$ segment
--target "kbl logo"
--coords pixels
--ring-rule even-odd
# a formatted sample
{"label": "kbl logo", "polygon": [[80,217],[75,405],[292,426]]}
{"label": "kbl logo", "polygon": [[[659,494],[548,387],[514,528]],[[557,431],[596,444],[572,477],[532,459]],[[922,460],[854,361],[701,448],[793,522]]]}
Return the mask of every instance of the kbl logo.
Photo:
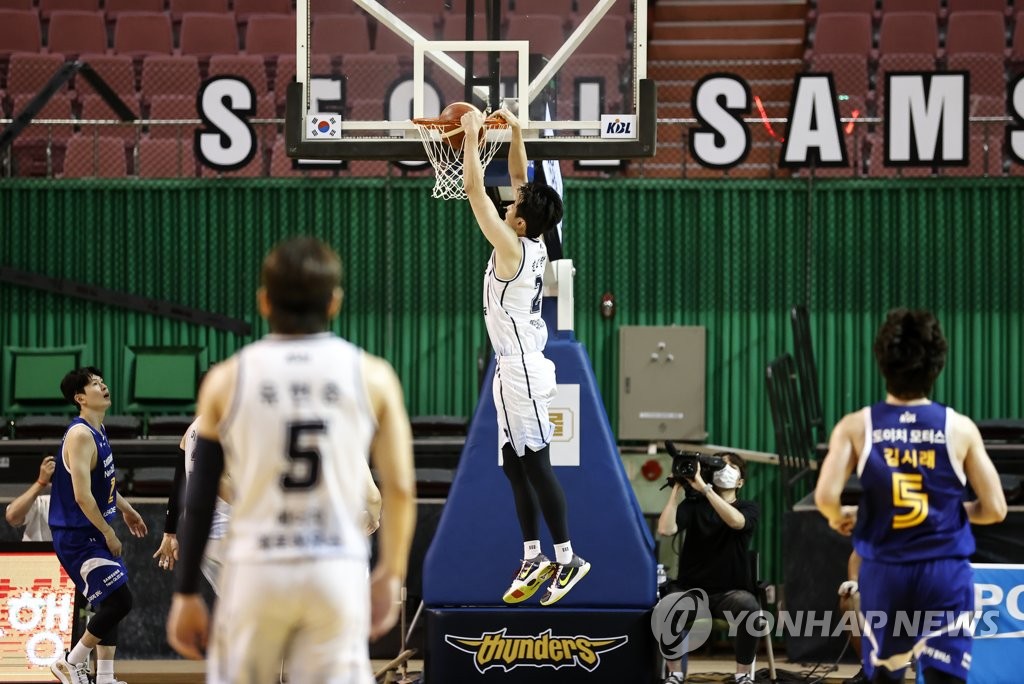
{"label": "kbl logo", "polygon": [[631,135],[631,122],[625,121],[617,118],[608,123],[605,131],[606,135]]}

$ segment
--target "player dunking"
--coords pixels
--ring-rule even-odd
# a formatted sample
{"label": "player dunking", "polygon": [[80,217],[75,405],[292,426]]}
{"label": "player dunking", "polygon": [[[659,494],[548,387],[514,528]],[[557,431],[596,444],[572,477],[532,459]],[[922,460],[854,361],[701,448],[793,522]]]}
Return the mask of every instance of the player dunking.
{"label": "player dunking", "polygon": [[[483,292],[484,318],[497,361],[492,390],[497,411],[499,448],[503,459],[503,469],[511,484],[525,549],[519,570],[502,599],[507,603],[519,603],[531,597],[548,578],[552,580],[540,603],[545,606],[557,602],[589,572],[591,565],[572,551],[564,493],[551,465],[549,445],[553,430],[547,410],[556,391],[555,365],[543,355],[548,333],[541,315],[544,267],[548,256],[541,236],[560,222],[563,210],[561,198],[551,187],[527,181],[527,155],[518,119],[505,108],[496,113],[507,121],[512,131],[508,164],[515,202],[506,209],[503,221],[484,188],[483,170],[476,143],[485,117],[474,108],[460,118],[464,133],[464,188],[479,227],[494,249],[486,267]],[[541,553],[537,513],[542,512],[555,544],[555,564]]]}
{"label": "player dunking", "polygon": [[[283,659],[289,681],[331,684],[372,683],[367,642],[389,630],[397,620],[399,590],[405,574],[415,517],[411,430],[398,380],[390,365],[326,331],[342,302],[340,259],[326,244],[308,237],[284,240],[264,260],[258,297],[260,313],[269,320],[271,333],[210,370],[199,392],[195,472],[188,488],[174,598],[168,620],[168,641],[182,655],[198,660],[207,646],[207,608],[197,592],[199,568],[223,471],[230,477],[234,497],[226,541],[225,564],[207,668],[208,683],[263,684],[276,680]],[[381,477],[383,509],[378,561],[369,584],[366,577],[369,547],[359,516],[366,507],[365,462],[370,454]]]}
{"label": "player dunking", "polygon": [[[1006,516],[1006,504],[998,475],[985,449],[978,428],[971,419],[929,399],[933,384],[944,366],[948,345],[936,319],[930,312],[899,309],[889,313],[874,342],[874,355],[886,383],[886,400],[847,415],[834,427],[815,493],[816,504],[833,529],[853,536],[854,548],[862,560],[859,576],[862,615],[865,619],[862,655],[865,674],[875,682],[903,681],[905,669],[915,657],[921,665],[926,684],[964,684],[970,667],[971,631],[963,621],[974,612],[974,584],[969,558],[976,548],[969,524],[999,523]],[[857,511],[841,508],[840,495],[852,470],[856,469],[864,491]],[[921,634],[906,634],[907,620],[924,625],[927,614],[947,616],[947,622]],[[964,503],[964,486],[969,483],[978,499]],[[884,614],[884,626],[873,618]],[[897,612],[909,613],[898,621]]]}

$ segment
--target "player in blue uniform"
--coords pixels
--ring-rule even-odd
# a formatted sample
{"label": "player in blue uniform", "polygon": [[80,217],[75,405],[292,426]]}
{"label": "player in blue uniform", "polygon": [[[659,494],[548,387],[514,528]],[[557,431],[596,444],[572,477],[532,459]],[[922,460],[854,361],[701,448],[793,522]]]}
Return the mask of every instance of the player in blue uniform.
{"label": "player in blue uniform", "polygon": [[113,675],[113,661],[117,639],[117,626],[132,608],[132,596],[127,585],[127,570],[121,556],[122,545],[110,523],[119,510],[132,535],[143,537],[147,530],[142,517],[116,490],[115,469],[111,450],[102,421],[111,404],[109,392],[98,369],[87,367],[69,372],[61,382],[63,396],[79,409],[79,415],[67,428],[53,474],[49,520],[55,551],[62,566],[80,591],[96,610],[78,644],[51,665],[51,672],[64,684],[89,684],[87,661],[92,648],[97,648],[96,684],[118,684]]}
{"label": "player in blue uniform", "polygon": [[[963,684],[969,671],[972,629],[967,620],[974,612],[974,587],[969,558],[976,548],[969,524],[995,524],[1005,519],[1006,505],[998,475],[986,451],[979,430],[971,419],[929,399],[934,382],[945,364],[947,344],[936,318],[928,311],[891,310],[874,341],[874,355],[886,383],[886,400],[845,416],[834,428],[815,493],[816,504],[833,529],[853,537],[855,551],[863,559],[858,579],[864,623],[863,662],[865,673],[874,682],[903,681],[905,668],[916,660],[927,684]],[[840,506],[840,493],[855,468],[864,490],[858,508]],[[978,498],[964,502],[967,483]]]}

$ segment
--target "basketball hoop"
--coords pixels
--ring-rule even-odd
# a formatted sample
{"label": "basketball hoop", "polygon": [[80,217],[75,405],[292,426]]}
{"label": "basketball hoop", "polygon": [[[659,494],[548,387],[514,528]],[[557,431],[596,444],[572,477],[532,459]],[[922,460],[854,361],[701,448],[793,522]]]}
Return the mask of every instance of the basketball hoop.
{"label": "basketball hoop", "polygon": [[[438,199],[467,199],[463,181],[463,143],[464,135],[460,122],[460,117],[453,117],[447,112],[455,106],[450,104],[439,118],[418,118],[411,120],[416,125],[429,160],[435,171],[435,184],[431,196]],[[499,146],[510,137],[508,124],[501,117],[491,117],[485,120],[478,147],[481,164],[484,171],[493,158]]]}

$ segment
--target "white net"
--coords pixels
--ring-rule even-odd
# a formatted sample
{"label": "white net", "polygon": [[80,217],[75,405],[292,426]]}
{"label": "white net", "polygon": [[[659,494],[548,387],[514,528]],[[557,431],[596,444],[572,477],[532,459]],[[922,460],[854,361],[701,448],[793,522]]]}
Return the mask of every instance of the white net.
{"label": "white net", "polygon": [[[454,132],[451,123],[416,123],[429,160],[435,171],[435,184],[431,196],[438,199],[467,199],[463,181],[463,146],[459,144],[454,146],[448,141]],[[511,134],[507,125],[488,123],[485,128],[486,133],[478,146],[482,169],[486,170],[501,143],[509,141]]]}

